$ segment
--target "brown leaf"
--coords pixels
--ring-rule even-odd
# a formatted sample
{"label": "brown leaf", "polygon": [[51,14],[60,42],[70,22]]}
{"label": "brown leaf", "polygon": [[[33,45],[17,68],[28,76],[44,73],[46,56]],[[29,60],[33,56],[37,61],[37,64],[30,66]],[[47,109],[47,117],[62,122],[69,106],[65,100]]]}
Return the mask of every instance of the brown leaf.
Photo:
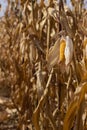
{"label": "brown leaf", "polygon": [[55,43],[53,47],[50,48],[49,53],[47,56],[47,61],[48,67],[49,69],[58,63],[59,55],[59,45],[60,47],[59,43],[60,45],[59,40],[60,42],[59,38]]}
{"label": "brown leaf", "polygon": [[0,111],[0,122],[2,122],[8,119],[8,113],[6,111],[2,111],[1,113]]}

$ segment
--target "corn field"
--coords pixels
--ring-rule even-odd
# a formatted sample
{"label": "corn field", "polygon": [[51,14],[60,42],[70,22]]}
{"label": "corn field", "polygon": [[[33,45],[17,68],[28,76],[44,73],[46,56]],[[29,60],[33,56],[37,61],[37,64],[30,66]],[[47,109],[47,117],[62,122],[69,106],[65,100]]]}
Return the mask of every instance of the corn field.
{"label": "corn field", "polygon": [[[83,7],[87,0],[71,0],[72,9],[68,6],[66,0],[50,0],[46,1],[42,0],[36,1],[38,0],[8,0],[8,5],[4,16],[0,20],[0,88],[5,86],[4,93],[9,87],[9,98],[1,102],[1,95],[0,98],[0,111],[1,111],[1,105],[5,108],[4,112],[1,112],[0,113],[0,129],[3,130],[64,130],[87,130],[87,9]],[[5,128],[4,126],[4,122],[9,122]],[[11,127],[12,123],[14,127]]]}

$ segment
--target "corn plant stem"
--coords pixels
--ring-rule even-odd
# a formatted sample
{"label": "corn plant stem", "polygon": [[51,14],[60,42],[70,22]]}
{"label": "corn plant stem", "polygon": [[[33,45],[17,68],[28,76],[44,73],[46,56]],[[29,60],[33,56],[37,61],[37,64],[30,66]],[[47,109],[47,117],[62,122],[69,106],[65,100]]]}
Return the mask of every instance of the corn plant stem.
{"label": "corn plant stem", "polygon": [[34,21],[34,5],[32,0],[32,21]]}
{"label": "corn plant stem", "polygon": [[34,2],[32,0],[32,24],[35,34],[36,32],[36,30],[34,17]]}
{"label": "corn plant stem", "polygon": [[50,21],[50,15],[47,21],[47,26],[48,24],[47,29],[47,56],[49,52],[50,42],[50,26],[51,28]]}
{"label": "corn plant stem", "polygon": [[70,65],[69,68],[70,73],[69,71],[70,74],[68,79],[67,88],[66,86],[67,90],[67,107],[68,109],[69,101],[69,87],[71,82],[72,74],[72,69]]}
{"label": "corn plant stem", "polygon": [[74,50],[73,62],[74,69],[76,78],[77,83],[77,87],[79,84],[79,78],[77,74],[77,70],[76,59],[76,54]]}
{"label": "corn plant stem", "polygon": [[47,95],[46,109],[46,114],[48,117],[51,124],[53,128],[53,130],[57,130],[55,122],[52,114],[50,110],[50,108],[49,99]]}
{"label": "corn plant stem", "polygon": [[32,120],[33,118],[33,123],[35,127],[36,130],[40,130],[39,122],[40,110],[43,106],[46,100],[48,94],[50,81],[51,81],[53,72],[53,67],[52,69],[47,82],[46,87],[42,96],[40,99],[38,104],[35,110],[34,109]]}

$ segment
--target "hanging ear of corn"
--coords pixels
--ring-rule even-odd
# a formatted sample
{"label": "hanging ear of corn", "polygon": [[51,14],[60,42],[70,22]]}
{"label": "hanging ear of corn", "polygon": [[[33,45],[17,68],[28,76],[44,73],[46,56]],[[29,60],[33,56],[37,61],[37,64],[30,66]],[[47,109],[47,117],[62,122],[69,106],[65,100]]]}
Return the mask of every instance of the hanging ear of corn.
{"label": "hanging ear of corn", "polygon": [[61,39],[60,44],[60,51],[59,56],[60,54],[59,58],[59,62],[60,62],[64,61],[65,57],[64,54],[66,43],[65,39]]}
{"label": "hanging ear of corn", "polygon": [[65,53],[64,51],[65,55],[65,62],[66,66],[69,65],[72,60],[73,56],[73,43],[70,37],[68,36],[66,36],[66,42]]}

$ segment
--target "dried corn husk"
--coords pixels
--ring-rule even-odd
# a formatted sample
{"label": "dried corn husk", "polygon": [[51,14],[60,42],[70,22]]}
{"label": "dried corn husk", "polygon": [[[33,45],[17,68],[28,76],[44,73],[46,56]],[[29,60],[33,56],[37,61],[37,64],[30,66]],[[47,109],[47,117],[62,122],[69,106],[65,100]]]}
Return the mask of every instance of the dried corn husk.
{"label": "dried corn husk", "polygon": [[55,42],[54,46],[50,48],[49,53],[47,56],[48,69],[49,68],[50,68],[57,64],[58,63],[59,55],[59,39]]}
{"label": "dried corn husk", "polygon": [[73,56],[73,43],[70,37],[68,36],[66,36],[66,41],[65,54],[65,62],[66,66],[69,65],[72,60]]}
{"label": "dried corn husk", "polygon": [[40,61],[37,65],[36,63],[36,70],[38,66],[38,70],[36,71],[36,75],[37,79],[36,84],[37,93],[38,101],[40,99],[44,91],[44,88],[45,84],[44,80],[46,73],[42,71],[41,65]]}

